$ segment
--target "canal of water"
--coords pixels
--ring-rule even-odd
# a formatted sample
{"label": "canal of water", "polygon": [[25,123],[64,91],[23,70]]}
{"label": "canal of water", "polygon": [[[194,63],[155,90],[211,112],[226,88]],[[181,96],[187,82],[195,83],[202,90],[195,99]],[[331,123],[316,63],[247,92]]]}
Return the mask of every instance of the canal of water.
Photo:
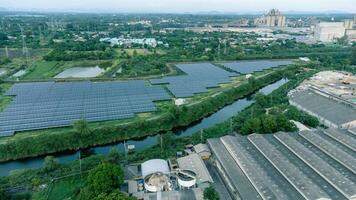
{"label": "canal of water", "polygon": [[[242,99],[237,100],[233,103],[222,108],[209,116],[204,118],[198,122],[191,125],[182,129],[175,131],[176,137],[180,137],[189,136],[196,132],[202,129],[208,128],[213,126],[226,120],[235,115],[240,111],[253,103],[255,101],[251,98],[247,97]],[[38,168],[42,167],[44,158],[46,156],[41,156],[39,157],[26,159],[6,162],[0,164],[0,176],[8,175],[10,171],[15,170],[27,169],[32,168]],[[158,143],[158,139],[159,135],[149,136],[139,140],[129,140],[124,143],[127,145],[135,145],[135,150],[141,150],[148,147],[152,146]],[[123,142],[119,142],[121,143],[112,144],[90,148],[97,154],[107,154],[110,152],[111,148],[115,147],[121,152],[125,152],[125,146]],[[78,159],[79,155],[79,151],[75,152],[67,153],[60,153],[55,155],[56,159],[61,163],[72,161]],[[271,92],[287,82],[287,79],[282,79],[265,87],[257,91],[266,94],[272,93]]]}

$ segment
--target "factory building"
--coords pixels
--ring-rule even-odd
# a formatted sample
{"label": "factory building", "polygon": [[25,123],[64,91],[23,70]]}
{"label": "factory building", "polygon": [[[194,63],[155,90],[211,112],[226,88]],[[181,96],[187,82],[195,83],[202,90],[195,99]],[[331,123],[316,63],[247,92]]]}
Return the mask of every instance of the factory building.
{"label": "factory building", "polygon": [[314,31],[314,37],[316,41],[323,42],[333,42],[342,37],[345,35],[345,26],[344,22],[321,22],[317,24]]}
{"label": "factory building", "polygon": [[317,199],[335,199],[342,200],[351,199],[356,200],[356,159],[355,155],[356,145],[356,135],[352,132],[346,130],[332,129],[321,130],[304,131],[297,133],[288,133],[282,132],[274,134],[254,134],[247,136],[237,135],[233,136],[229,135],[220,138],[208,139],[208,144],[212,152],[212,160],[230,193],[234,199],[272,199],[276,200]]}
{"label": "factory building", "polygon": [[210,185],[208,184],[213,182],[213,181],[205,164],[199,154],[194,153],[187,156],[179,158],[177,160],[178,165],[180,169],[183,169],[195,172],[196,173],[197,183],[198,187],[202,187],[203,188]]}
{"label": "factory building", "polygon": [[315,87],[299,87],[288,94],[290,104],[307,113],[318,118],[320,122],[329,127],[340,128],[348,129],[356,127],[356,107],[354,103],[345,100],[337,96],[330,93],[325,92]]}
{"label": "factory building", "polygon": [[131,195],[139,199],[149,200],[153,199],[170,200],[175,199],[180,200],[186,200],[203,199],[203,190],[210,185],[213,181],[205,164],[199,154],[193,152],[193,154],[173,160],[153,159],[143,162],[139,167],[131,166],[127,166],[126,174],[132,174],[132,176],[127,178],[126,182],[127,186],[127,192]]}
{"label": "factory building", "polygon": [[283,15],[282,15],[280,11],[276,9],[271,9],[268,13],[268,14],[263,16],[256,19],[255,20],[255,24],[256,26],[269,27],[285,27],[286,25],[286,17]]}

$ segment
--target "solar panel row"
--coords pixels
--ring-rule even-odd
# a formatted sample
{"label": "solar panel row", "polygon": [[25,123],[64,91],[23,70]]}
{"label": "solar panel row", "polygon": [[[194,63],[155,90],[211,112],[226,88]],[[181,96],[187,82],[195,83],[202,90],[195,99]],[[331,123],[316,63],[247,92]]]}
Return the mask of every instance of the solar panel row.
{"label": "solar panel row", "polygon": [[236,72],[243,74],[248,74],[268,69],[277,67],[279,66],[292,64],[292,61],[288,60],[253,60],[251,61],[239,61],[233,62],[219,63],[221,64],[227,68]]}
{"label": "solar panel row", "polygon": [[197,63],[193,64],[180,64],[176,65],[180,70],[187,74],[187,75],[167,77],[160,79],[153,79],[149,81],[153,84],[169,84],[168,89],[177,97],[189,97],[195,94],[207,91],[207,88],[212,87],[216,87],[222,83],[226,83],[231,81],[231,76],[234,76],[236,74],[228,72],[209,63]]}
{"label": "solar panel row", "polygon": [[162,87],[156,86],[147,86],[144,81],[104,82],[87,82],[52,82],[24,83],[16,84],[5,93],[16,97],[0,114],[0,136],[8,136],[13,134],[17,131],[31,130],[38,129],[56,127],[67,126],[80,119],[85,119],[88,121],[102,121],[127,118],[133,117],[135,113],[146,112],[151,112],[157,109],[152,101],[161,100],[167,100],[171,98]]}

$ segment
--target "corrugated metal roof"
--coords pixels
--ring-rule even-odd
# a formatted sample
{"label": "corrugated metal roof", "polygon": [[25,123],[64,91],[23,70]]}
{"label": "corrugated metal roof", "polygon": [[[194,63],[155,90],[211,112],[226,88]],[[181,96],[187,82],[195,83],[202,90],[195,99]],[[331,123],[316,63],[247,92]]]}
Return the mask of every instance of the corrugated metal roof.
{"label": "corrugated metal roof", "polygon": [[162,159],[151,159],[141,164],[142,176],[142,177],[146,177],[146,176],[151,174],[154,173],[161,172],[165,174],[168,174],[169,172],[169,167],[167,161]]}
{"label": "corrugated metal roof", "polygon": [[201,158],[198,154],[194,153],[184,157],[178,158],[177,160],[179,168],[193,171],[194,172],[197,174],[197,181],[198,183],[207,182],[213,182],[212,178],[209,173],[205,164]]}
{"label": "corrugated metal roof", "polygon": [[[262,135],[260,134],[254,134],[247,136],[225,136],[219,139],[209,139],[208,142],[214,156],[220,163],[224,169],[226,174],[243,199],[247,189],[254,193],[253,188],[265,199],[281,199],[285,200],[292,199],[351,199],[356,197],[356,177],[355,173],[356,159],[356,152],[352,149],[355,145],[356,135],[349,131],[336,129],[330,129],[327,130],[303,131],[299,133],[282,133]],[[240,171],[243,171],[238,175],[235,173]]]}
{"label": "corrugated metal roof", "polygon": [[335,124],[339,125],[356,120],[356,111],[355,107],[346,104],[316,93],[311,90],[307,89],[303,90],[297,91],[290,96],[290,100],[291,100],[306,109],[315,114],[320,116],[325,119]]}

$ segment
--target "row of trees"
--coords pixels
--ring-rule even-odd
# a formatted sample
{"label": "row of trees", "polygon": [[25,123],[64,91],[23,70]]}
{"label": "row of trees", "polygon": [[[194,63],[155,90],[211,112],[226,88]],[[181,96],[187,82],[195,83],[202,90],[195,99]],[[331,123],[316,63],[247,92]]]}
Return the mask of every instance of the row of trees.
{"label": "row of trees", "polygon": [[243,134],[260,133],[272,133],[280,131],[284,131],[289,132],[297,130],[294,124],[290,120],[298,121],[308,126],[313,127],[317,127],[319,123],[318,119],[303,112],[298,110],[293,106],[289,105],[288,100],[287,93],[292,89],[299,85],[301,81],[313,75],[317,71],[312,71],[310,72],[305,72],[298,74],[295,76],[289,76],[290,79],[288,83],[285,84],[268,95],[260,94],[262,93],[257,94],[254,98],[256,102],[252,105],[246,109],[241,112],[238,116],[234,118],[234,124],[235,130]]}
{"label": "row of trees", "polygon": [[63,61],[82,60],[102,60],[111,59],[114,57],[114,53],[112,49],[108,48],[104,50],[106,51],[65,51],[57,49],[55,49],[48,54],[43,57],[46,61]]}

